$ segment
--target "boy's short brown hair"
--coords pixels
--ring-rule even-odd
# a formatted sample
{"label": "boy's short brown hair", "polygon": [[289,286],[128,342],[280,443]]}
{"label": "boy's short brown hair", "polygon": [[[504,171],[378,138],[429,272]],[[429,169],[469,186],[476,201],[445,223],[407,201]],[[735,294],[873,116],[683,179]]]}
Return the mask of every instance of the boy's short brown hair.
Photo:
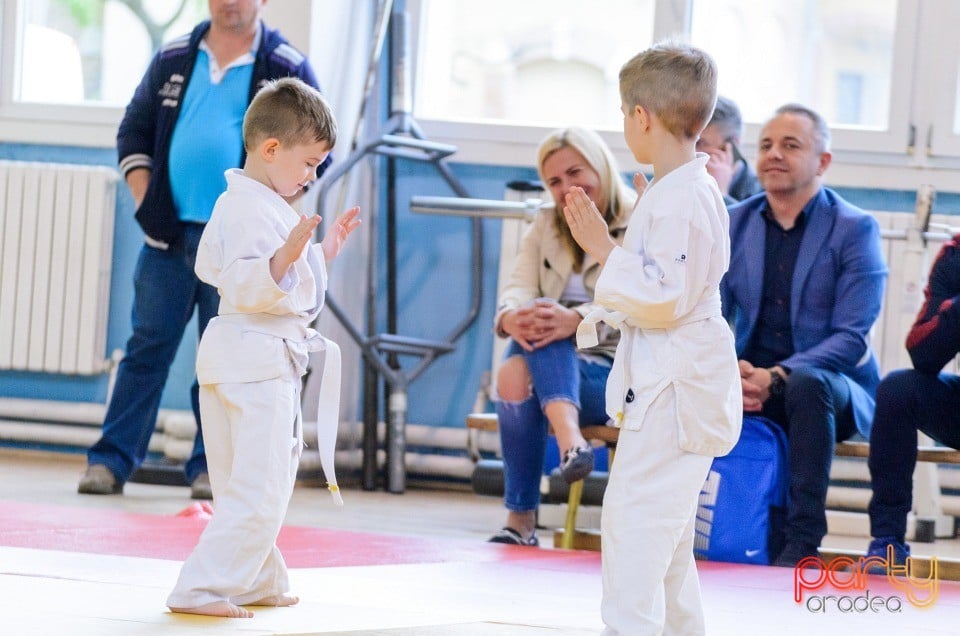
{"label": "boy's short brown hair", "polygon": [[243,122],[243,139],[245,148],[249,153],[262,141],[269,138],[275,138],[285,145],[300,145],[325,141],[330,149],[336,144],[337,125],[330,106],[317,90],[297,78],[289,77],[268,82],[258,91],[247,110]]}
{"label": "boy's short brown hair", "polygon": [[711,118],[717,96],[717,66],[707,53],[688,44],[669,41],[657,44],[633,57],[620,70],[619,77],[621,98],[626,109],[631,109],[639,105],[656,115],[670,133],[681,139],[696,139]]}

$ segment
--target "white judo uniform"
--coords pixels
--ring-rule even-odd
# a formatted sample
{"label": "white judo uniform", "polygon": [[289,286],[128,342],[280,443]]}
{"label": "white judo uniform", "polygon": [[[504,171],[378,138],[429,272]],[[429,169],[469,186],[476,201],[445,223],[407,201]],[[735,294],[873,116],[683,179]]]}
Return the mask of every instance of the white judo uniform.
{"label": "white judo uniform", "polygon": [[326,341],[308,326],[323,306],[327,276],[321,245],[309,245],[278,285],[271,276],[268,263],[300,217],[275,191],[233,169],[226,172],[227,190],[218,200],[198,246],[195,270],[200,279],[220,290],[219,315],[208,323],[197,353],[197,371],[209,474],[214,497],[214,515],[185,563],[167,605],[171,607],[195,607],[220,600],[242,605],[290,591],[285,563],[275,543],[292,494],[303,443],[300,406],[301,377],[306,371],[309,352],[321,349]]}
{"label": "white judo uniform", "polygon": [[598,320],[621,327],[621,338],[608,381],[605,403],[612,422],[621,428],[617,450],[603,504],[601,521],[603,588],[601,611],[608,635],[701,634],[705,632],[697,573],[693,557],[694,526],[699,494],[714,457],[728,453],[738,439],[742,420],[742,397],[733,334],[721,315],[719,283],[729,264],[729,218],[715,182],[705,170],[706,154],[698,157],[653,182],[645,190],[630,221],[622,246],[613,249],[597,282],[595,302],[605,308],[588,315],[577,332],[580,346],[591,346]]}

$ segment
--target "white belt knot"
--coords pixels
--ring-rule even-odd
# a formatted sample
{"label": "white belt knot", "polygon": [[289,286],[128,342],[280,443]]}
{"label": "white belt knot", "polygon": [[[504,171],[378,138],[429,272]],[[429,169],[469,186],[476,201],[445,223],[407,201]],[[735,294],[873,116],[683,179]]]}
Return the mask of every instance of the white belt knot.
{"label": "white belt knot", "polygon": [[624,312],[618,311],[610,311],[603,308],[595,308],[586,315],[578,326],[576,333],[577,344],[578,348],[585,349],[597,346],[599,342],[597,324],[603,322],[618,330],[623,323],[627,321],[628,316]]}

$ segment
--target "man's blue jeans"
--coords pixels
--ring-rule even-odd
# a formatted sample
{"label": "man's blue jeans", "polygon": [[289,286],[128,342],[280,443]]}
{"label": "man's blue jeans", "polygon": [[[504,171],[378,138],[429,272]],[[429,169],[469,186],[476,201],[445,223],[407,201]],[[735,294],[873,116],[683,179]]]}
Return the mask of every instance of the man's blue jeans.
{"label": "man's blue jeans", "polygon": [[[125,356],[120,364],[112,397],[106,413],[101,437],[88,452],[88,463],[106,465],[120,483],[125,483],[145,459],[150,438],[154,431],[162,392],[186,326],[197,307],[200,336],[210,319],[216,315],[219,304],[218,290],[199,281],[194,271],[196,253],[203,227],[199,224],[186,224],[183,240],[164,251],[144,244],[140,253],[134,274],[135,293],[132,314],[133,333],[127,343]],[[207,470],[203,441],[200,429],[199,387],[195,380],[191,393],[191,401],[198,428],[191,456],[184,467],[187,481],[192,482],[198,474]]]}
{"label": "man's blue jeans", "polygon": [[526,512],[536,510],[540,501],[540,481],[543,469],[548,429],[548,421],[542,409],[549,403],[556,400],[566,400],[579,408],[580,426],[604,425],[608,419],[605,409],[605,385],[611,366],[583,359],[577,353],[572,339],[564,339],[527,353],[515,342],[510,343],[504,358],[522,354],[527,363],[532,381],[532,392],[529,398],[519,402],[498,401],[496,405],[504,466],[505,490],[505,508],[515,512]]}
{"label": "man's blue jeans", "polygon": [[929,375],[910,369],[893,371],[884,378],[877,390],[876,407],[870,438],[869,464],[873,494],[868,508],[871,526],[871,535],[876,538],[891,537],[902,543],[905,539],[907,516],[912,507],[912,493],[913,475],[917,459],[917,431],[922,431],[939,442],[953,448],[960,448],[960,377],[950,374]]}

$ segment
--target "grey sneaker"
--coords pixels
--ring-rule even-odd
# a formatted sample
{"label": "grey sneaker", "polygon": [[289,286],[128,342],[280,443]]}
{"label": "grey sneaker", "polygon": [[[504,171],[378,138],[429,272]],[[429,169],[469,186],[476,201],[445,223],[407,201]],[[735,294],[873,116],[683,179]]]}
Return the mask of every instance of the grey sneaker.
{"label": "grey sneaker", "polygon": [[197,500],[212,500],[212,491],[209,479],[209,476],[207,472],[202,472],[197,475],[191,485],[191,498]]}
{"label": "grey sneaker", "polygon": [[93,464],[88,466],[79,483],[77,492],[81,494],[90,494],[103,495],[122,494],[123,488],[123,484],[117,481],[114,475],[105,465],[99,464]]}

